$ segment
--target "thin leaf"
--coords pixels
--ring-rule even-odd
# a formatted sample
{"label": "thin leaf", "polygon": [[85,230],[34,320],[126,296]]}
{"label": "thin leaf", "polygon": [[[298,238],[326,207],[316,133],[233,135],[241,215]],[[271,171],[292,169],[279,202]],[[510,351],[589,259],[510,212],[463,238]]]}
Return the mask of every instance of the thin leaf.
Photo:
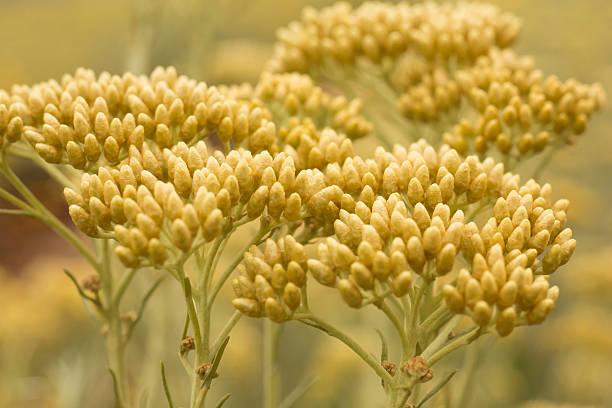
{"label": "thin leaf", "polygon": [[308,378],[303,381],[288,394],[279,405],[278,408],[289,408],[293,407],[295,403],[299,401],[306,393],[320,378],[313,376]]}
{"label": "thin leaf", "polygon": [[417,404],[415,408],[422,408],[426,403],[428,401],[432,398],[451,380],[457,372],[456,370],[451,372],[445,377],[429,391],[429,393],[425,395],[421,401]]}
{"label": "thin leaf", "polygon": [[385,338],[383,334],[380,330],[376,329],[381,341],[381,355],[380,359],[381,363],[382,363],[387,360],[388,360],[388,346]]}
{"label": "thin leaf", "polygon": [[219,365],[221,359],[228,343],[229,343],[230,338],[228,335],[219,348],[213,359],[211,368],[206,375],[202,384],[206,387],[210,387],[210,383],[211,383],[216,374],[216,371]]}
{"label": "thin leaf", "polygon": [[73,283],[75,286],[80,296],[85,299],[93,303],[98,306],[99,306],[99,304],[98,300],[85,293],[82,288],[75,276],[67,269],[64,269],[64,272]]}
{"label": "thin leaf", "polygon": [[148,302],[156,290],[166,278],[165,276],[158,279],[149,289],[145,294],[141,302],[139,309],[137,313],[136,318],[131,324],[125,340],[127,342],[131,336],[133,332],[134,328],[141,319],[144,313],[144,311]]}
{"label": "thin leaf", "polygon": [[219,401],[215,407],[216,408],[222,408],[222,407],[225,403],[231,396],[231,394],[227,393],[229,394],[224,395]]}
{"label": "thin leaf", "polygon": [[161,369],[162,382],[163,386],[165,395],[167,400],[168,406],[170,408],[174,408],[174,407],[170,391],[168,385],[165,372],[165,367],[163,362],[160,363]]}

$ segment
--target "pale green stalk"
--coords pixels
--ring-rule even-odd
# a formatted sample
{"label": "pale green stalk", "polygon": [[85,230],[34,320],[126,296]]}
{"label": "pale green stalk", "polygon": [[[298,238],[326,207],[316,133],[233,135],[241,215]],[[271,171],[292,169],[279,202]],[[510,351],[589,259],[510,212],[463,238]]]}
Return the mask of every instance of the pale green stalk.
{"label": "pale green stalk", "polygon": [[263,370],[262,374],[263,384],[263,408],[277,408],[279,403],[279,383],[280,379],[276,361],[277,357],[277,347],[279,335],[279,328],[277,324],[268,319],[264,319],[263,330]]}
{"label": "pale green stalk", "polygon": [[392,383],[393,379],[389,373],[384,369],[380,362],[375,359],[370,353],[365,350],[353,339],[347,334],[343,332],[330,323],[325,321],[309,312],[304,313],[296,313],[293,318],[300,321],[317,328],[325,332],[329,335],[336,338],[345,344],[354,352],[369,366],[370,366],[381,379],[387,383]]}

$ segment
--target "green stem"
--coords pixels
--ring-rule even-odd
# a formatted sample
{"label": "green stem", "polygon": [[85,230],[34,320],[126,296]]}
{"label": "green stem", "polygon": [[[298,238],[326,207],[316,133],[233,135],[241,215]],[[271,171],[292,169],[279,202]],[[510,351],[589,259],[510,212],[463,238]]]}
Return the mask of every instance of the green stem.
{"label": "green stem", "polygon": [[108,355],[108,360],[109,368],[112,372],[116,380],[117,407],[124,408],[128,407],[127,385],[125,371],[125,346],[121,335],[122,329],[122,324],[118,310],[112,305],[108,312],[108,331],[106,339],[106,347]]}
{"label": "green stem", "polygon": [[113,302],[119,304],[128,287],[136,273],[139,270],[135,268],[133,269],[129,269],[123,274],[121,279],[119,283],[117,291],[114,293]]}
{"label": "green stem", "polygon": [[546,169],[554,158],[559,149],[557,146],[552,146],[549,151],[539,163],[533,173],[532,178],[536,181],[538,181],[542,174]]}
{"label": "green stem", "polygon": [[212,355],[216,353],[223,342],[239,321],[243,315],[240,311],[235,311],[232,316],[227,322],[217,337],[211,348]]}
{"label": "green stem", "polygon": [[334,326],[308,312],[309,313],[297,314],[294,315],[294,319],[298,320],[306,324],[316,327],[339,340],[349,347],[354,352],[368,365],[372,368],[379,377],[386,383],[390,384],[393,382],[393,378],[382,366],[376,358],[365,350],[352,338]]}
{"label": "green stem", "polygon": [[100,240],[96,242],[99,261],[97,263],[104,296],[106,300],[105,309],[105,315],[107,327],[106,342],[106,346],[109,368],[114,376],[117,402],[117,406],[121,408],[127,408],[129,403],[128,389],[125,365],[125,342],[123,336],[123,327],[121,319],[119,303],[112,301],[114,288],[110,262],[109,244],[108,240]]}
{"label": "green stem", "polygon": [[279,382],[278,371],[276,366],[277,350],[277,346],[279,334],[279,328],[277,324],[268,319],[264,319],[263,338],[263,408],[277,408],[278,404],[279,388]]}
{"label": "green stem", "polygon": [[416,347],[418,343],[418,339],[419,335],[418,330],[420,306],[424,295],[429,286],[429,281],[424,281],[422,285],[416,289],[416,293],[411,306],[411,312],[409,322],[409,334],[408,349],[405,353],[406,356],[411,356],[416,354]]}
{"label": "green stem", "polygon": [[447,340],[449,336],[462,319],[462,316],[455,316],[447,323],[442,328],[437,334],[437,335],[431,343],[429,343],[421,355],[423,358],[427,359],[434,354],[436,350],[440,349]]}
{"label": "green stem", "polygon": [[425,359],[428,361],[429,366],[432,366],[439,361],[449,354],[465,345],[469,344],[478,338],[482,333],[479,327],[476,327],[463,334],[458,336],[433,353],[430,357]]}
{"label": "green stem", "polygon": [[458,387],[459,391],[454,405],[458,408],[465,407],[469,403],[471,386],[474,380],[474,376],[478,363],[479,358],[481,354],[478,346],[479,346],[478,342],[475,342],[467,348],[462,371],[462,380]]}
{"label": "green stem", "polygon": [[448,309],[443,302],[439,307],[432,312],[421,324],[419,328],[420,333],[424,333],[424,334],[433,332],[443,323],[453,315]]}
{"label": "green stem", "polygon": [[[97,269],[98,267],[96,260],[90,249],[62,222],[46,208],[15,174],[5,161],[5,156],[0,161],[0,171],[20,195],[24,197],[34,211],[33,212],[35,217],[47,225],[59,235],[73,245],[89,263]],[[25,210],[24,205],[29,205],[15,197],[10,198],[12,195],[4,190],[0,189],[0,196],[15,205]]]}
{"label": "green stem", "polygon": [[30,212],[25,210],[15,209],[6,209],[0,208],[0,215],[17,215],[33,217],[33,214]]}
{"label": "green stem", "polygon": [[1,198],[13,205],[25,211],[29,211],[31,212],[32,208],[26,203],[4,189],[0,187],[0,198]]}
{"label": "green stem", "polygon": [[403,324],[395,313],[391,309],[386,302],[382,301],[374,304],[386,315],[393,325],[400,339],[402,346],[402,350],[404,351],[408,349],[408,340],[405,332],[403,328]]}

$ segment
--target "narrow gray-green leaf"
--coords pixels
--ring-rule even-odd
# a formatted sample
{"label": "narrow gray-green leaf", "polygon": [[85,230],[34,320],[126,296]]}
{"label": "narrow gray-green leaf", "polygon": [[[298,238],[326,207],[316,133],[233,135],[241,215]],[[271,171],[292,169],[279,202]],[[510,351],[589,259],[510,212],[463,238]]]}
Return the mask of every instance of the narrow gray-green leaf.
{"label": "narrow gray-green leaf", "polygon": [[163,362],[160,363],[161,369],[162,382],[164,390],[164,391],[168,405],[169,408],[174,408],[174,407],[170,391],[168,385],[165,371],[165,367]]}
{"label": "narrow gray-green leaf", "polygon": [[222,408],[225,403],[231,396],[229,393],[225,395],[220,399],[215,408]]}

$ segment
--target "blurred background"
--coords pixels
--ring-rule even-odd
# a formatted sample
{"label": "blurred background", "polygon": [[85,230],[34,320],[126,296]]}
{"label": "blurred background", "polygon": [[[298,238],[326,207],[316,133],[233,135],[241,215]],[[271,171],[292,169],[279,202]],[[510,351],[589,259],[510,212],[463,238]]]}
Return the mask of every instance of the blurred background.
{"label": "blurred background", "polygon": [[[303,5],[321,7],[333,2],[325,0],[107,0],[103,2],[84,0],[0,0],[0,26],[4,35],[0,49],[0,88],[58,77],[83,65],[96,71],[148,73],[155,65],[175,65],[179,72],[210,83],[254,82],[271,53],[275,29],[298,17]],[[555,157],[544,178],[553,184],[556,197],[568,197],[572,203],[570,218],[579,246],[573,261],[554,276],[562,291],[560,306],[543,326],[518,330],[508,339],[482,338],[470,407],[612,407],[612,218],[608,213],[612,196],[611,114],[606,111],[596,116],[585,138]],[[111,384],[106,369],[99,326],[84,306],[61,269],[68,267],[83,276],[88,272],[71,251],[34,221],[0,216],[0,407],[112,407]],[[511,2],[489,1],[521,17],[524,23],[517,50],[534,56],[543,71],[586,82],[602,82],[608,94],[612,94],[612,9],[608,0],[515,0]],[[353,356],[334,340],[290,324],[283,331],[280,343],[283,386],[285,394],[305,378],[319,377],[298,407],[376,407],[379,383]],[[145,391],[139,397],[141,407],[164,407],[158,362],[166,361],[170,385],[177,396],[186,394],[190,385],[177,361],[176,354],[184,313],[182,301],[172,282],[167,282],[151,303],[129,352],[131,379]],[[219,381],[212,398],[232,392],[226,407],[259,407],[261,322],[244,319],[238,325],[220,368],[223,381]],[[318,307],[331,313],[372,351],[377,350],[376,315],[358,318],[332,296],[324,296]],[[19,163],[19,174],[50,207],[67,219],[61,190],[25,163]],[[219,325],[230,312],[229,290],[219,309]],[[131,291],[144,290],[145,284],[156,277],[141,273]],[[455,356],[455,365],[462,364],[462,355]]]}

